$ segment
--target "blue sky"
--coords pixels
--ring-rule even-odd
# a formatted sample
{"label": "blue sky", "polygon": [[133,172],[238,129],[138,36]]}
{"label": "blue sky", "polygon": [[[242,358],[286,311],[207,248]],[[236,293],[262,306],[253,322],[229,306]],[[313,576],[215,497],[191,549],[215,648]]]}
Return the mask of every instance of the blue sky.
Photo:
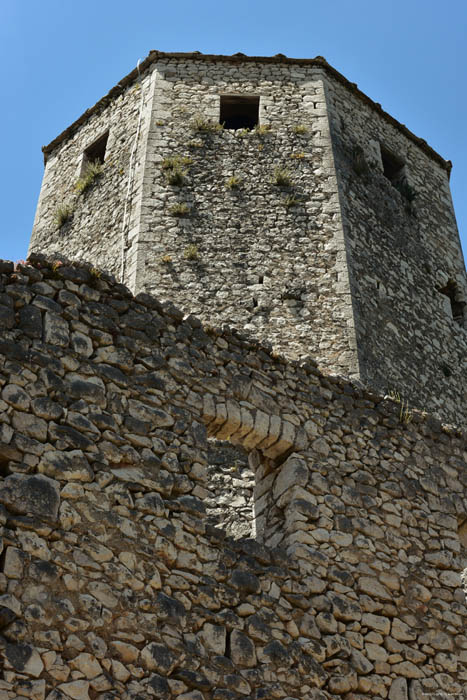
{"label": "blue sky", "polygon": [[43,172],[41,148],[101,97],[153,49],[231,54],[239,51],[252,55],[272,55],[280,52],[292,57],[323,56],[338,70],[447,159],[454,161],[451,186],[463,247],[467,253],[467,203],[464,196],[467,179],[467,3],[463,0],[449,0],[443,4],[433,0],[392,0],[386,3],[370,0],[233,0],[224,3],[217,0],[179,0],[175,3],[139,0],[138,4],[120,0],[3,0],[0,9],[0,63],[2,104],[0,126],[3,137],[0,191],[2,199],[2,231],[0,235],[0,258],[17,260],[25,257]]}

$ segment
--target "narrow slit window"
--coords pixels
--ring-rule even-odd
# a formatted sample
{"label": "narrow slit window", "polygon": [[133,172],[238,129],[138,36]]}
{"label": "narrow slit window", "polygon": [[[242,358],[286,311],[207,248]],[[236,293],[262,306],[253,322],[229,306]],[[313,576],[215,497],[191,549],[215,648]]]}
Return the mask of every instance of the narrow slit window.
{"label": "narrow slit window", "polygon": [[439,289],[440,293],[444,295],[448,298],[452,317],[455,322],[462,327],[464,327],[464,322],[465,302],[459,300],[457,288],[455,281],[450,280],[445,287]]}
{"label": "narrow slit window", "polygon": [[100,137],[87,148],[85,150],[83,154],[83,158],[81,171],[84,171],[88,163],[95,162],[103,164],[104,162],[109,133],[108,131]]}
{"label": "narrow slit window", "polygon": [[381,156],[383,167],[383,172],[385,176],[392,184],[396,184],[404,175],[404,162],[399,158],[382,146],[381,147]]}
{"label": "narrow slit window", "polygon": [[258,125],[259,121],[259,96],[249,96],[225,95],[220,97],[220,123],[224,125],[224,128],[233,130],[246,128],[251,129]]}

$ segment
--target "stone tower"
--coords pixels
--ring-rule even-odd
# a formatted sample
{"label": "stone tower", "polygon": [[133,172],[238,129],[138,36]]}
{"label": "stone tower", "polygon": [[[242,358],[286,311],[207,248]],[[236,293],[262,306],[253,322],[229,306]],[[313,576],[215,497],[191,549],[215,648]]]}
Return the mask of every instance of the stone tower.
{"label": "stone tower", "polygon": [[96,267],[110,270],[134,291],[150,292],[213,325],[228,323],[259,336],[290,357],[311,356],[329,371],[354,378],[380,391],[392,391],[416,405],[459,425],[467,421],[467,279],[449,189],[450,164],[321,59],[300,59],[167,53],[155,52],[43,150],[46,166],[30,249],[91,261]]}

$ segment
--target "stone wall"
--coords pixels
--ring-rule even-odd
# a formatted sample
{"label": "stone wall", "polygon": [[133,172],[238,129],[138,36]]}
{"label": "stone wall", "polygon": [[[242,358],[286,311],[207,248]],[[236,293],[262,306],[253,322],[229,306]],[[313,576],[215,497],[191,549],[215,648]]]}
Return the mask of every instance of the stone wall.
{"label": "stone wall", "polygon": [[[158,298],[175,300],[181,307],[213,325],[226,322],[253,333],[293,358],[309,354],[336,373],[357,374],[351,307],[337,189],[324,94],[322,69],[257,63],[229,65],[222,61],[206,63],[174,59],[158,61],[148,152],[150,163],[145,180],[137,271],[130,287],[156,294]],[[197,119],[219,126],[221,94],[260,95],[259,121],[263,131],[226,130],[204,131],[196,127]],[[168,183],[167,158],[189,159],[181,186]],[[274,185],[275,172],[279,168],[290,173],[291,186]],[[188,206],[187,216],[175,217],[172,209],[179,204]],[[238,186],[228,188],[232,177],[238,178]],[[294,133],[299,125],[306,133]]]}
{"label": "stone wall", "polygon": [[[449,188],[449,173],[402,132],[337,82],[328,77],[326,94],[331,121],[332,138],[340,187],[350,272],[361,380],[383,391],[391,389],[399,392],[421,409],[437,412],[455,424],[465,424],[467,399],[467,306],[463,311],[463,319],[460,323],[453,319],[449,298],[440,291],[451,281],[455,286],[455,300],[462,307],[467,301],[467,278]],[[406,163],[402,175],[414,191],[416,197],[410,202],[383,174],[380,144]]]}
{"label": "stone wall", "polygon": [[[234,331],[204,329],[198,320],[144,293],[135,297],[105,274],[77,266],[57,266],[37,257],[33,267],[1,263],[0,462],[1,478],[0,651],[3,661],[0,698],[180,698],[184,700],[378,698],[421,700],[428,695],[467,697],[466,607],[459,574],[467,562],[465,546],[467,437],[422,414],[406,412],[400,404],[320,373],[314,363],[289,362]],[[205,503],[217,496],[208,466],[208,437],[229,442],[247,452],[254,475],[256,539],[233,539],[207,521]]]}
{"label": "stone wall", "polygon": [[[98,103],[45,149],[47,163],[30,250],[83,259],[118,275],[134,292],[144,291],[174,302],[211,325],[231,324],[263,340],[292,359],[312,356],[319,365],[384,392],[388,391],[457,425],[465,425],[467,398],[467,280],[449,189],[449,164],[318,57],[308,60],[167,54],[156,52]],[[218,129],[222,95],[259,96],[259,130]],[[110,133],[102,175],[81,195],[74,190],[86,148],[107,129]],[[404,166],[394,183],[384,175],[381,146]],[[66,202],[74,206],[71,218],[59,228],[54,220],[58,208]],[[289,184],[274,184],[278,168],[289,175]]]}
{"label": "stone wall", "polygon": [[[45,170],[30,245],[29,252],[40,251],[59,258],[67,254],[70,258],[85,260],[121,276],[126,258],[131,258],[131,241],[139,215],[145,152],[152,96],[151,72],[133,82],[118,94],[107,100],[103,99],[88,118],[82,118],[76,126],[68,129],[67,138],[45,153]],[[108,136],[102,172],[84,192],[78,192],[76,187],[83,169],[83,157],[85,150],[108,131]],[[56,220],[60,207],[70,206],[70,216],[60,227]]]}

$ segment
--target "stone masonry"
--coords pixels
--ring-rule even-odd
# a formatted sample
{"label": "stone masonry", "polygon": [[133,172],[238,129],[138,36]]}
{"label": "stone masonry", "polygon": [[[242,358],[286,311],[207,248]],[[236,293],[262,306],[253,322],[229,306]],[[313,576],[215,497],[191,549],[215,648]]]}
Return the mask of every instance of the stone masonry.
{"label": "stone masonry", "polygon": [[[363,385],[395,395],[456,425],[466,424],[467,328],[467,280],[449,190],[450,164],[321,59],[259,58],[152,52],[141,65],[44,149],[46,166],[30,250],[88,261],[113,273],[135,292],[144,291],[173,302],[214,326],[227,323],[272,344],[274,349],[293,359],[311,356],[324,370],[359,380]],[[259,103],[256,128],[219,128],[225,98]],[[89,148],[108,133],[102,172],[83,193],[74,190]],[[68,206],[69,217],[60,226],[56,223],[57,209]]]}
{"label": "stone masonry", "polygon": [[[0,264],[0,698],[46,700],[159,699],[200,700],[281,699],[286,700],[467,698],[466,601],[459,574],[467,564],[467,435],[401,403],[320,371],[315,362],[288,360],[234,329],[215,329],[148,294],[135,295],[93,266],[71,265],[33,256],[27,265]],[[223,500],[207,461],[212,439],[246,451],[254,478],[255,538],[233,539],[206,518],[206,504]]]}

